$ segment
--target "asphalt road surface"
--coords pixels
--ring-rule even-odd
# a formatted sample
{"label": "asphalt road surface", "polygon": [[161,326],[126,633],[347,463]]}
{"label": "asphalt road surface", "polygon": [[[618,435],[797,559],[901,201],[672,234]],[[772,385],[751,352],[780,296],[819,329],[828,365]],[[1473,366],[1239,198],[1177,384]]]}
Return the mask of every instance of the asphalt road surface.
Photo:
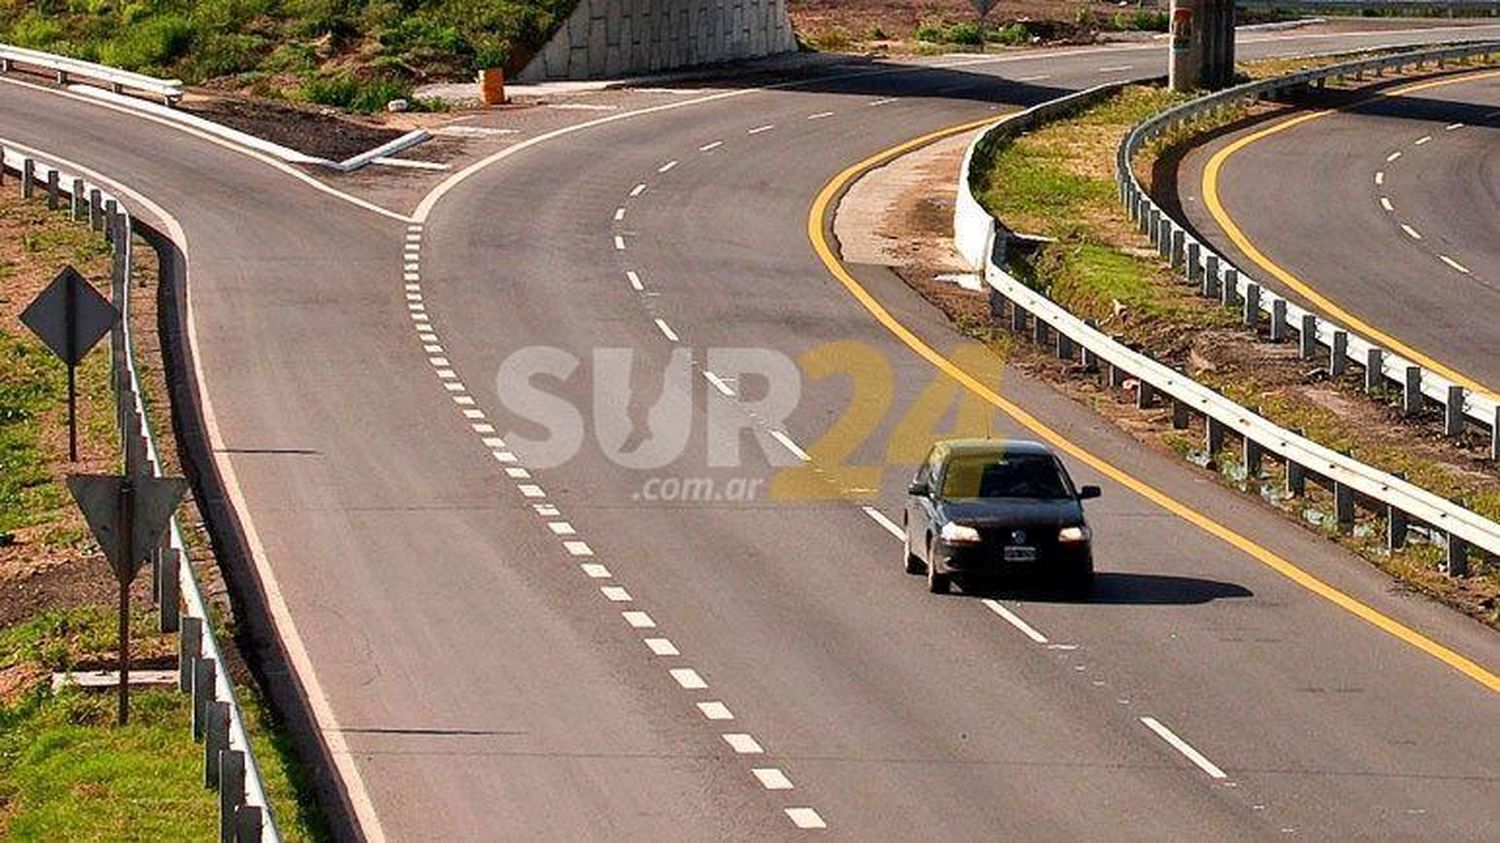
{"label": "asphalt road surface", "polygon": [[[1484,316],[1500,309],[1500,71],[1456,72],[1447,78],[1386,86],[1379,97],[1363,97],[1318,117],[1283,126],[1312,112],[1304,111],[1220,137],[1191,154],[1183,164],[1179,186],[1188,219],[1214,243],[1226,249],[1247,272],[1368,335],[1379,333],[1456,375],[1455,380],[1493,393],[1500,385],[1500,327]],[[1212,160],[1220,161],[1215,182],[1205,182],[1205,171]],[[1209,195],[1216,195],[1220,208],[1215,213]]]}
{"label": "asphalt road surface", "polygon": [[[1058,839],[1485,838],[1500,821],[1500,640],[1481,625],[1398,591],[1365,563],[1131,438],[1046,386],[991,363],[987,383],[1087,453],[1068,460],[1077,481],[1105,486],[1090,508],[1101,580],[1094,600],[1076,604],[1023,593],[934,597],[904,573],[894,529],[914,446],[950,426],[951,381],[913,346],[964,355],[947,324],[883,268],[854,266],[846,287],[809,243],[808,213],[823,186],[853,163],[906,139],[1123,76],[1154,74],[1161,45],[1027,54],[939,68],[825,69],[784,88],[619,95],[607,121],[580,114],[565,134],[534,134],[392,217],[353,204],[273,166],[176,130],[29,88],[0,84],[0,138],[51,150],[148,194],[186,238],[193,338],[219,470],[245,527],[256,571],[360,832],[369,839],[626,838]],[[1440,34],[1258,37],[1241,55],[1319,51]],[[1288,564],[1344,595],[1342,607],[1285,574]],[[685,481],[713,478],[718,501],[682,500]],[[1008,415],[984,411],[995,435],[1033,435]],[[577,408],[576,430],[555,397]],[[555,401],[531,395],[520,372]],[[789,380],[800,394],[776,407]]]}

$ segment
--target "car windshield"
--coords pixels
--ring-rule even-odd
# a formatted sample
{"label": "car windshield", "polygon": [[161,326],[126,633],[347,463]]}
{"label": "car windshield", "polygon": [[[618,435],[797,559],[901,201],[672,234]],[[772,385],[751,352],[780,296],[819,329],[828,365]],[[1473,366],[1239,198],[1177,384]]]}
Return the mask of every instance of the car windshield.
{"label": "car windshield", "polygon": [[1038,499],[1055,499],[1073,497],[1071,488],[1052,456],[1039,454],[1018,454],[1000,455],[956,456],[950,460],[943,478],[941,496],[946,499],[1012,498]]}

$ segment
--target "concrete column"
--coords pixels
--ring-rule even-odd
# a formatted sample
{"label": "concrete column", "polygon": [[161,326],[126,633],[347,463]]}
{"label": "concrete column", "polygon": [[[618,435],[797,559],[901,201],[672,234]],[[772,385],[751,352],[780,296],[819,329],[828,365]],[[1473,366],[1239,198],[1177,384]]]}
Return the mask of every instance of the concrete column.
{"label": "concrete column", "polygon": [[1207,81],[1209,44],[1211,35],[1208,26],[1209,0],[1173,0],[1170,6],[1170,38],[1169,83],[1172,90],[1182,92],[1190,91],[1206,87]]}

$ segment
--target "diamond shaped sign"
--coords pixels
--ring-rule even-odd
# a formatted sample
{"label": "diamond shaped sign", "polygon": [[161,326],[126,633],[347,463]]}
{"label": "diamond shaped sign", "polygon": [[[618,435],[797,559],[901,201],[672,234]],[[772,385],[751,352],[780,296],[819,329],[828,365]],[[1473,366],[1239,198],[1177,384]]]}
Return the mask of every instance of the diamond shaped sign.
{"label": "diamond shaped sign", "polygon": [[[66,483],[120,583],[127,586],[153,550],[159,547],[172,515],[188,486],[183,478],[139,476],[130,478],[113,475],[69,475]],[[129,494],[130,521],[128,528],[122,518],[122,507],[126,502],[127,482]],[[130,547],[124,547],[124,534],[130,533]]]}
{"label": "diamond shaped sign", "polygon": [[119,312],[70,265],[64,267],[54,279],[21,314],[21,321],[36,334],[50,350],[70,366],[76,365],[83,357],[119,320]]}

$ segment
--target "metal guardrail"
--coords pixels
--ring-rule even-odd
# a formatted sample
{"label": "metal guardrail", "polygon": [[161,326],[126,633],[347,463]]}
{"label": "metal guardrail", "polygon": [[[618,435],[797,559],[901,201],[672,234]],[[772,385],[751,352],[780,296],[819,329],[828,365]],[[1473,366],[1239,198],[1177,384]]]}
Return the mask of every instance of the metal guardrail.
{"label": "metal guardrail", "polygon": [[51,71],[59,85],[66,84],[74,77],[100,82],[117,94],[129,90],[152,94],[166,105],[173,105],[184,96],[183,82],[175,79],[162,79],[55,54],[0,43],[0,72],[10,73],[16,65]]}
{"label": "metal guardrail", "polygon": [[1415,67],[1492,56],[1500,51],[1500,42],[1475,42],[1342,63],[1233,87],[1168,109],[1137,126],[1117,148],[1116,169],[1120,199],[1140,229],[1172,264],[1199,285],[1200,293],[1241,309],[1246,324],[1257,329],[1267,321],[1272,341],[1285,341],[1295,333],[1304,359],[1325,358],[1330,374],[1341,375],[1352,366],[1365,372],[1365,388],[1373,394],[1393,388],[1401,393],[1403,414],[1418,415],[1428,399],[1443,408],[1445,433],[1459,437],[1470,424],[1490,433],[1490,458],[1500,460],[1500,396],[1472,391],[1268,289],[1189,232],[1182,223],[1169,217],[1142,187],[1132,167],[1132,158],[1150,142],[1228,106],[1341,79]]}
{"label": "metal guardrail", "polygon": [[[1161,399],[1171,403],[1173,428],[1186,430],[1195,414],[1204,418],[1205,450],[1211,457],[1224,450],[1227,433],[1240,438],[1247,476],[1260,476],[1267,455],[1281,461],[1286,467],[1286,492],[1294,496],[1305,494],[1308,481],[1328,486],[1334,497],[1334,521],[1340,529],[1352,529],[1357,502],[1385,517],[1387,543],[1392,549],[1404,546],[1412,528],[1425,528],[1445,543],[1445,570],[1456,577],[1467,574],[1471,548],[1500,559],[1500,525],[1449,500],[1280,427],[1186,375],[1125,346],[1008,274],[994,255],[1005,239],[995,219],[982,208],[973,194],[972,170],[976,154],[987,158],[996,145],[1042,122],[1094,102],[1118,86],[1100,86],[1004,118],[977,136],[964,155],[955,210],[955,246],[983,272],[990,290],[992,314],[1054,349],[1059,358],[1079,359],[1087,371],[1106,371],[1109,384],[1121,388],[1129,377],[1137,380],[1137,404],[1145,409]],[[1487,54],[1485,47],[1465,46],[1345,64],[1230,89],[1209,108],[1229,103],[1238,97],[1257,97],[1324,78],[1432,60]],[[1130,187],[1133,207],[1156,209],[1149,232],[1162,231],[1168,223],[1128,170],[1127,144],[1121,144],[1122,199]],[[1224,268],[1204,262],[1206,247],[1199,243],[1200,270],[1220,279],[1221,289],[1235,289],[1245,297],[1244,279],[1223,276]],[[1349,337],[1336,341],[1331,325],[1313,316],[1314,322],[1299,321],[1309,339],[1318,335],[1347,353]],[[1140,127],[1133,134],[1135,150],[1167,129],[1161,121],[1143,141]],[[1184,105],[1163,114],[1182,113]]]}
{"label": "metal guardrail", "polygon": [[[279,842],[280,838],[240,707],[212,625],[209,607],[192,567],[177,516],[172,518],[167,539],[151,560],[153,595],[160,608],[161,631],[179,633],[179,688],[193,695],[192,737],[205,743],[205,785],[220,792],[221,840]],[[126,469],[163,477],[163,468],[144,403],[130,330],[129,286],[133,263],[133,220],[123,203],[103,189],[61,169],[16,144],[0,141],[0,182],[9,170],[19,177],[23,198],[45,195],[52,209],[69,208],[73,219],[102,233],[112,247],[111,299],[122,316],[110,339],[112,384],[116,400],[117,423]]]}

